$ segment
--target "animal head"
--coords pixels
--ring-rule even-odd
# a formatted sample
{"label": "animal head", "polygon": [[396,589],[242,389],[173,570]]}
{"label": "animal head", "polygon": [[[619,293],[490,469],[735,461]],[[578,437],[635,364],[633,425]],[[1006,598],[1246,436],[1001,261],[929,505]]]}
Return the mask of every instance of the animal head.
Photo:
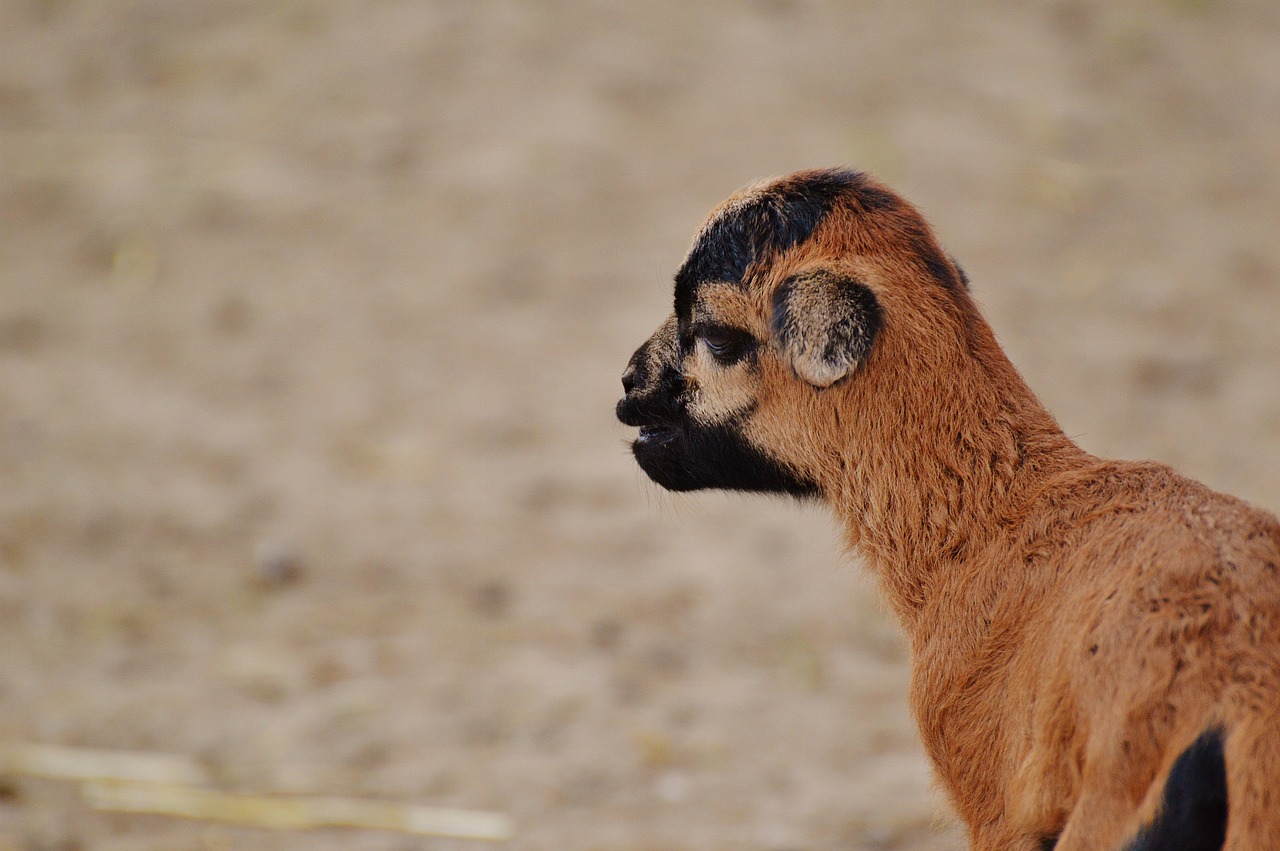
{"label": "animal head", "polygon": [[[851,463],[848,446],[861,418],[877,417],[883,425],[905,370],[938,371],[966,349],[973,311],[962,272],[943,254],[925,220],[906,202],[862,173],[843,170],[806,171],[745,188],[712,212],[675,277],[674,311],[633,355],[623,376],[624,396],[616,408],[621,422],[641,429],[631,448],[639,464],[654,481],[671,490],[716,488],[817,497],[825,491],[833,468]],[[873,410],[868,400],[881,396]]]}

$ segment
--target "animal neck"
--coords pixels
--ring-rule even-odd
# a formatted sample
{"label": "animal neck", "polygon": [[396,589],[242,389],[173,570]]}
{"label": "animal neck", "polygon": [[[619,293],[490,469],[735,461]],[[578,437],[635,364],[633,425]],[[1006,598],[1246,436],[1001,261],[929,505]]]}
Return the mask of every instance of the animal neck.
{"label": "animal neck", "polygon": [[1002,352],[985,322],[970,306],[964,333],[955,351],[885,352],[879,363],[868,364],[868,380],[855,390],[849,409],[853,423],[842,424],[839,471],[824,489],[844,525],[850,545],[862,554],[879,577],[899,618],[910,631],[927,605],[938,573],[973,563],[998,536],[1007,535],[1031,499],[1054,476],[1079,465],[1088,457],[1062,431]]}

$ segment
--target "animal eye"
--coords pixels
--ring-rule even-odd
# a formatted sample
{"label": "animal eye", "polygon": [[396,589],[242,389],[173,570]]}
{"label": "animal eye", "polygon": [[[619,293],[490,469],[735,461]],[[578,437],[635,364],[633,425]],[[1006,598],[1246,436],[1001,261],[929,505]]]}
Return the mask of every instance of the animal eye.
{"label": "animal eye", "polygon": [[740,361],[752,348],[754,341],[750,335],[740,330],[721,326],[707,326],[700,329],[697,334],[710,354],[720,363],[727,365]]}

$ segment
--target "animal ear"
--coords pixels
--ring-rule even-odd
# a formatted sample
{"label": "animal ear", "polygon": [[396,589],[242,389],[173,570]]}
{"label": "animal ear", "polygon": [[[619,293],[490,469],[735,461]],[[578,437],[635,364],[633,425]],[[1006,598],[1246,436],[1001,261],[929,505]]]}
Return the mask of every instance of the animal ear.
{"label": "animal ear", "polygon": [[868,287],[846,274],[821,269],[790,277],[774,292],[772,326],[773,340],[795,374],[809,384],[822,388],[828,387],[850,374],[867,358],[882,323],[882,314],[877,298]]}

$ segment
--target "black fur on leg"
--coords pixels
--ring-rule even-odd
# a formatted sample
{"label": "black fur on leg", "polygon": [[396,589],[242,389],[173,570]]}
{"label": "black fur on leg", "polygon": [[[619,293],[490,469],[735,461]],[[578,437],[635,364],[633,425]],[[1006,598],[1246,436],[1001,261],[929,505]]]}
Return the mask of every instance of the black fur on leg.
{"label": "black fur on leg", "polygon": [[1141,829],[1136,837],[1125,847],[1125,851],[1219,851],[1225,842],[1228,813],[1228,794],[1222,728],[1214,727],[1204,732],[1175,761],[1165,786],[1161,808],[1153,822]]}

